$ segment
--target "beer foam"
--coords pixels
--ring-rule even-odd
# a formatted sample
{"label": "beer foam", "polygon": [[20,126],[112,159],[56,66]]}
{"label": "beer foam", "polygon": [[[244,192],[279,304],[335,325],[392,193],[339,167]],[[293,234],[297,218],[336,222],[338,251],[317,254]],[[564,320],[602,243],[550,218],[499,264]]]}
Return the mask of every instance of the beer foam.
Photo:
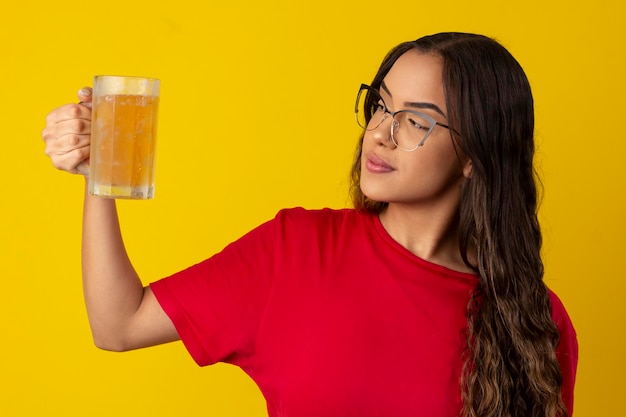
{"label": "beer foam", "polygon": [[159,96],[159,87],[160,83],[159,79],[153,78],[126,76],[107,76],[102,75],[94,77],[94,95],[128,94],[133,95]]}

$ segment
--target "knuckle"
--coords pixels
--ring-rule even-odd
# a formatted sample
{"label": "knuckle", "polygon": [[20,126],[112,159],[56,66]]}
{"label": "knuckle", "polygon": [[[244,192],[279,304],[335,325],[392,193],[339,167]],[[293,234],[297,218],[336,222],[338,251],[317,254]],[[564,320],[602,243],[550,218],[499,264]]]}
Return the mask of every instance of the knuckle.
{"label": "knuckle", "polygon": [[67,113],[69,117],[73,118],[77,118],[81,116],[82,112],[80,105],[76,104],[69,104],[67,109]]}
{"label": "knuckle", "polygon": [[45,142],[45,147],[44,152],[47,156],[52,157],[55,152],[55,149],[56,147],[52,145],[52,142],[48,141]]}
{"label": "knuckle", "polygon": [[41,137],[44,142],[47,143],[55,139],[56,134],[56,130],[54,125],[48,125],[42,130],[41,135]]}
{"label": "knuckle", "polygon": [[48,128],[47,127],[43,129],[41,133],[41,137],[44,142],[46,142],[48,141],[50,136]]}
{"label": "knuckle", "polygon": [[55,116],[58,111],[57,109],[50,111],[46,116],[45,120],[47,125],[48,125],[52,124],[55,119]]}
{"label": "knuckle", "polygon": [[79,148],[75,150],[76,157],[81,161],[86,158],[89,154],[89,149],[88,147],[86,148]]}
{"label": "knuckle", "polygon": [[44,143],[47,150],[50,150],[58,147],[58,143],[55,132],[47,131],[41,135]]}
{"label": "knuckle", "polygon": [[70,134],[66,136],[66,138],[67,144],[70,146],[75,146],[80,142],[80,138],[78,134]]}
{"label": "knuckle", "polygon": [[59,160],[52,158],[52,164],[55,168],[60,170],[63,169],[63,163]]}
{"label": "knuckle", "polygon": [[85,120],[81,119],[73,119],[71,123],[72,129],[74,132],[79,133],[83,133],[87,131],[90,126]]}

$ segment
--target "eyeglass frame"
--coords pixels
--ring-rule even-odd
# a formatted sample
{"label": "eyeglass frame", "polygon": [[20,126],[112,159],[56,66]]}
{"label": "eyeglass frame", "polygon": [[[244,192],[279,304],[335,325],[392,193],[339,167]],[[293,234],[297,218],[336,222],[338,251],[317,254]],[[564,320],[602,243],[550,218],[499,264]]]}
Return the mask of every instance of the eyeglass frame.
{"label": "eyeglass frame", "polygon": [[[390,114],[392,118],[390,130],[391,139],[395,146],[403,151],[410,152],[414,151],[422,147],[426,140],[437,125],[450,130],[449,126],[439,122],[428,115],[417,111],[404,109],[392,112],[388,109],[386,104],[378,91],[374,88],[366,84],[362,83],[358,92],[355,104],[355,117],[358,125],[365,130],[370,131],[374,130],[380,126],[385,121]],[[400,124],[395,118],[395,116],[400,113],[410,113],[425,119],[431,124],[423,139],[414,147],[408,149],[400,146],[394,135],[394,125],[397,129]],[[384,115],[376,126],[369,128],[372,115],[367,116],[370,112],[365,113],[367,125],[362,127],[359,121],[359,102],[363,91],[368,92],[365,94],[373,93],[378,97],[382,103],[383,111]],[[365,102],[369,102],[369,97],[365,97]]]}

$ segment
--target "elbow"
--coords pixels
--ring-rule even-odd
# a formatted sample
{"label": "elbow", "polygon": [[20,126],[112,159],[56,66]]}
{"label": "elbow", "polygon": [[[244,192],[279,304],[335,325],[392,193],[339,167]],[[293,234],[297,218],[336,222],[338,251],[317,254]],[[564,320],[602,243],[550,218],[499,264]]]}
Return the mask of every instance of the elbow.
{"label": "elbow", "polygon": [[98,349],[111,352],[124,352],[129,350],[120,345],[106,343],[94,342],[95,345]]}
{"label": "elbow", "polygon": [[113,352],[124,352],[128,350],[129,349],[124,348],[122,345],[113,343],[106,341],[102,341],[94,339],[94,343],[97,348],[101,350]]}
{"label": "elbow", "polygon": [[111,337],[106,335],[102,335],[94,332],[92,334],[92,339],[95,346],[99,349],[112,352],[123,352],[128,351],[133,349],[119,337]]}

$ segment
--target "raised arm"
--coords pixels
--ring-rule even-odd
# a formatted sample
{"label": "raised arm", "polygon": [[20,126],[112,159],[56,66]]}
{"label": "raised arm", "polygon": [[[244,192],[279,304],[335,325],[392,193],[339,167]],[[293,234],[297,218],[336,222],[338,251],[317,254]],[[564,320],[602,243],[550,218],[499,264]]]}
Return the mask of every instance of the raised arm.
{"label": "raised arm", "polygon": [[[120,351],[150,346],[179,339],[177,332],[148,287],[144,288],[127,255],[123,242],[118,219],[115,201],[88,195],[86,180],[84,205],[82,255],[83,287],[88,316],[95,344],[102,349]],[[68,104],[55,109],[48,115],[42,137],[46,145],[46,153],[57,168],[72,173],[87,173],[91,123],[91,89],[82,89],[79,93],[80,104]]]}

